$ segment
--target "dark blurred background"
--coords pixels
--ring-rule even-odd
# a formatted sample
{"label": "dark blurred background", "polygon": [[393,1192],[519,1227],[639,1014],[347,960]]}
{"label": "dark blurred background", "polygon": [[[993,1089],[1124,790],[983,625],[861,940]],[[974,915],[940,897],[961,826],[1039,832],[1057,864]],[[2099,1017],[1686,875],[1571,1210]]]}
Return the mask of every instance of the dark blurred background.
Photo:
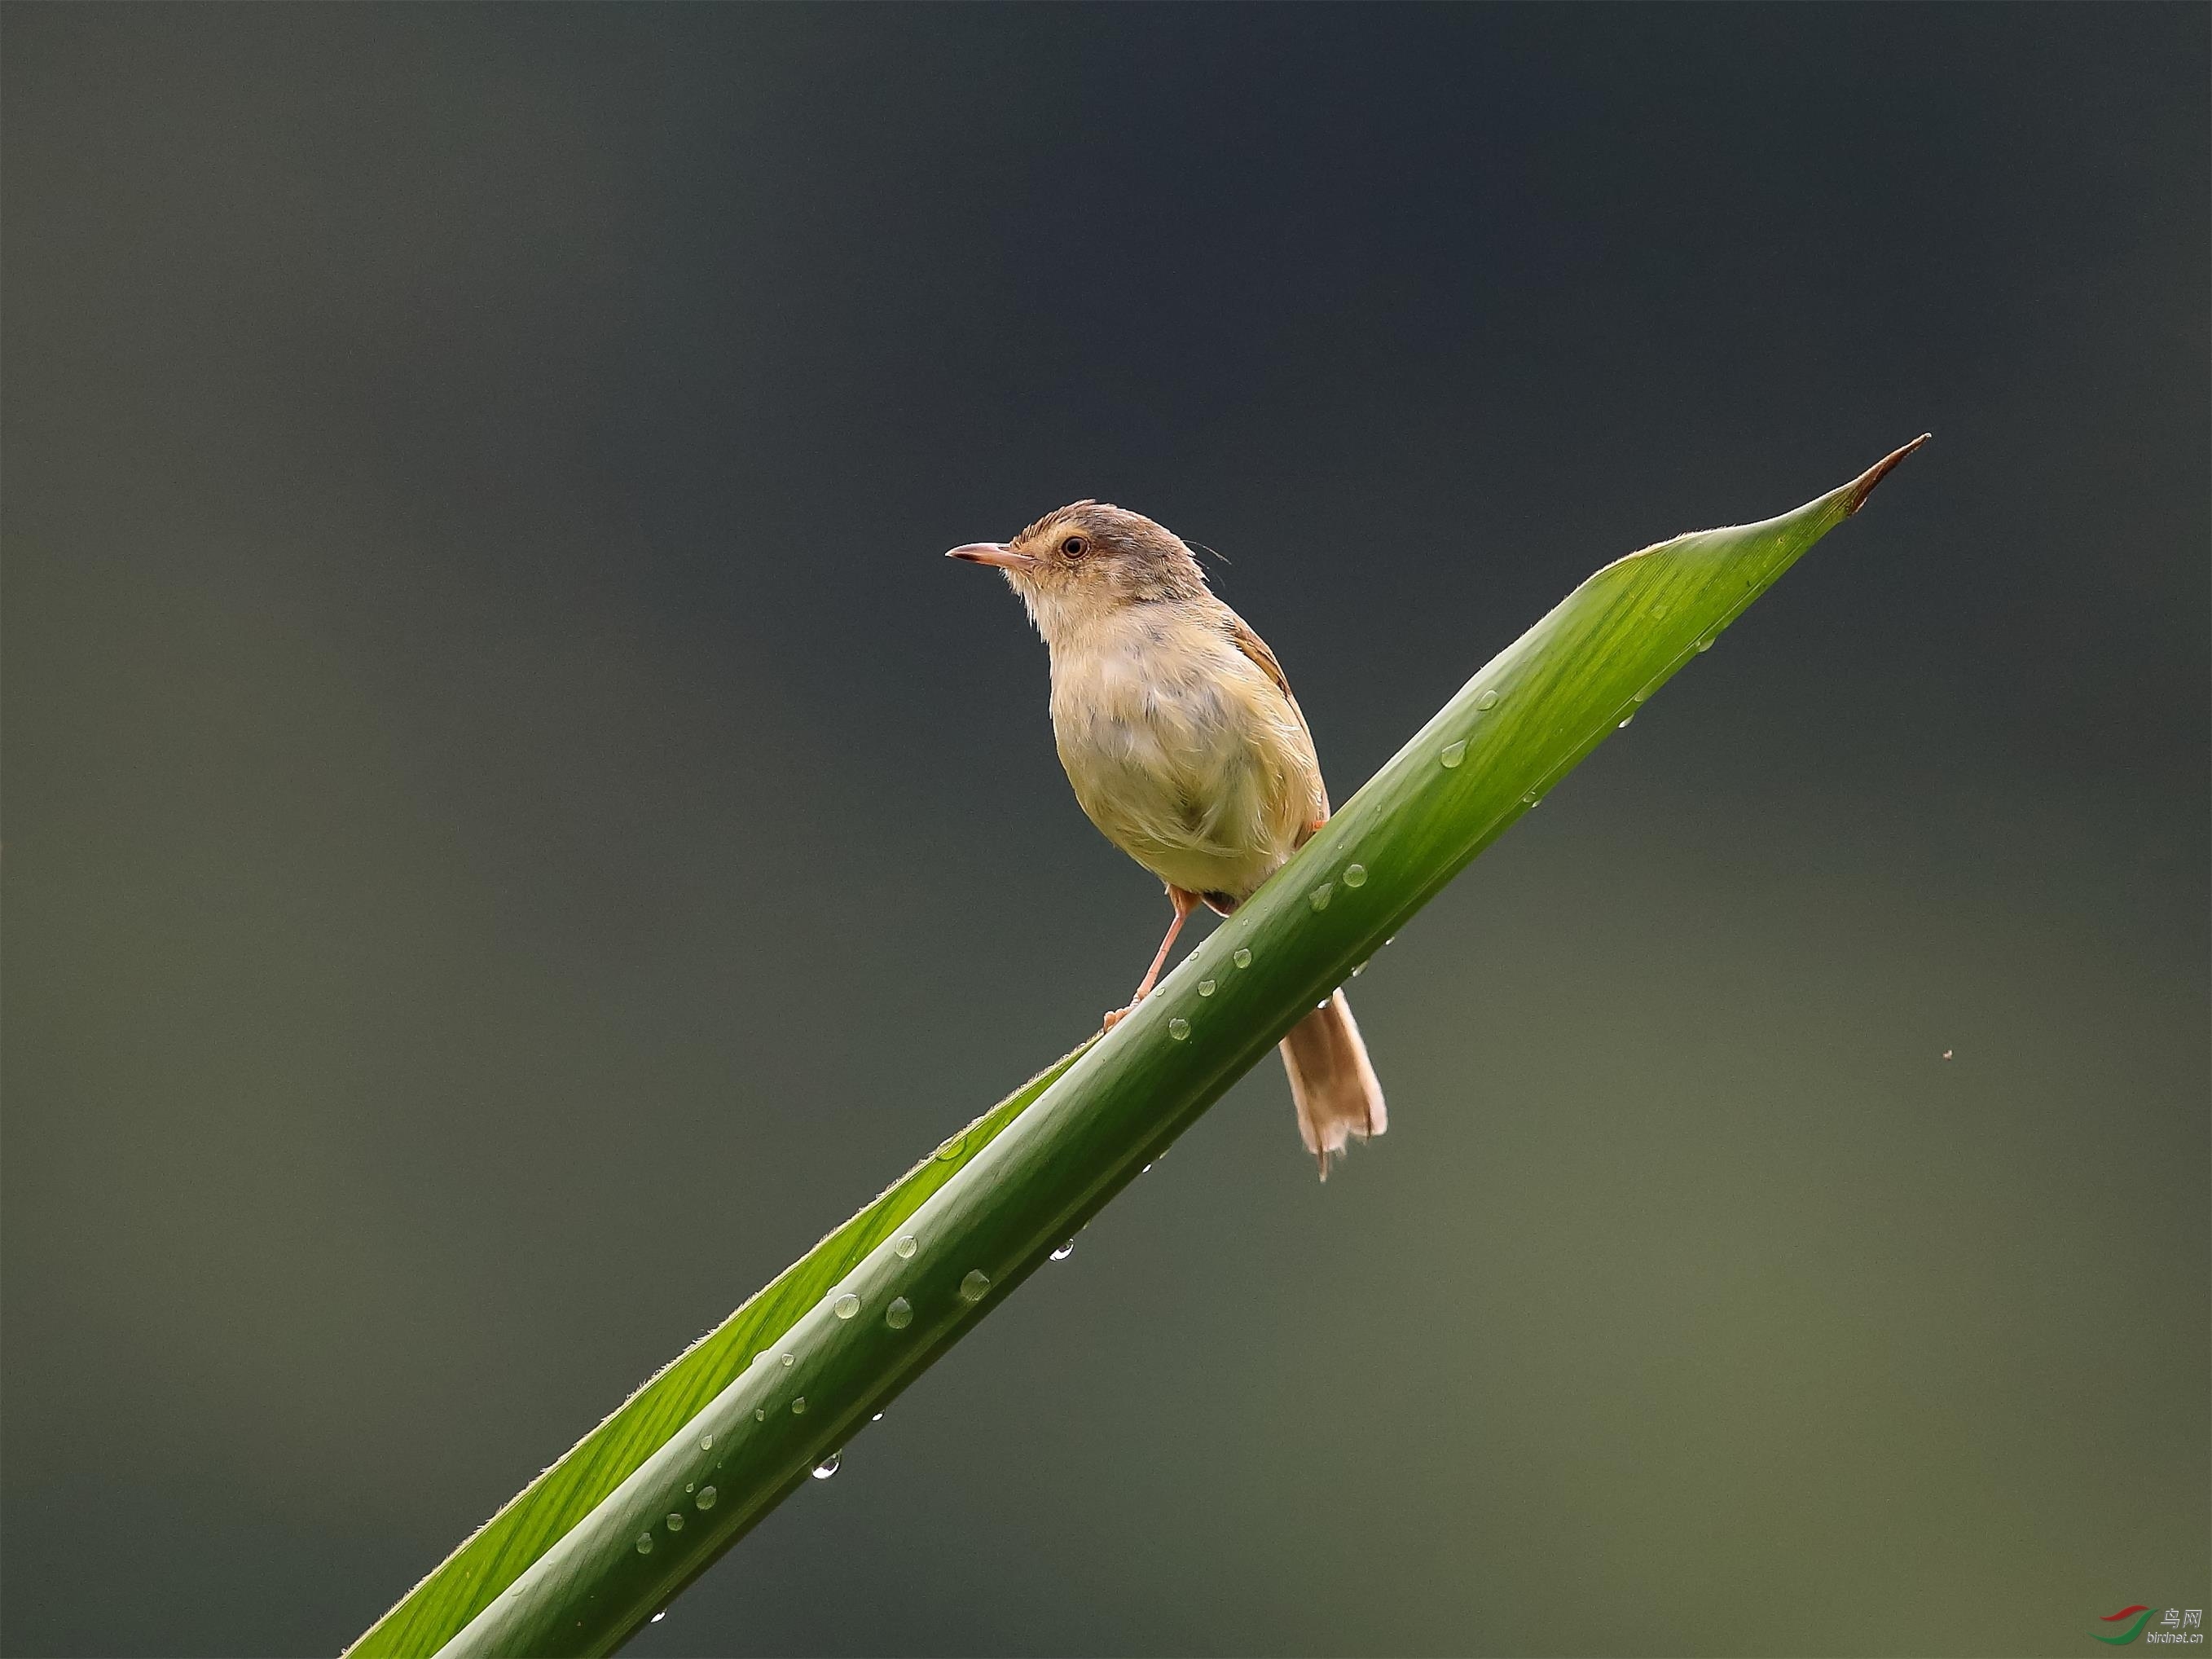
{"label": "dark blurred background", "polygon": [[1672,532],[1786,510],[1928,428],[1936,441],[1421,918],[1357,988],[1394,1127],[1317,1189],[1270,1062],[1024,1291],[635,1644],[639,1653],[2075,1653],[2125,1603],[2205,1605],[2208,1589],[2208,13],[2202,6],[1601,9],[69,7],[12,4],[4,17],[6,682],[5,1646],[16,1655],[331,1653],[663,1360],[1128,991],[1167,917],[1158,888],[1082,820],[1050,748],[1043,652],[996,578],[939,556],[1085,494],[1135,506],[1224,555],[1216,581],[1289,666],[1340,799],[1471,673],[1599,562]]}

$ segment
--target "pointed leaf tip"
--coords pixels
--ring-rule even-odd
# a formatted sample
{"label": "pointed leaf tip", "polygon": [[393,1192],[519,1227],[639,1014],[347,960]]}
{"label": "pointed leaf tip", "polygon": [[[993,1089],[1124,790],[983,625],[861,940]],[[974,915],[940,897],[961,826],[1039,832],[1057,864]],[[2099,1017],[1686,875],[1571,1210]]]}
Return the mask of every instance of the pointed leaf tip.
{"label": "pointed leaf tip", "polygon": [[1873,490],[1894,467],[1928,441],[1932,434],[1923,433],[1883,459],[1848,487],[1846,514],[1856,514]]}

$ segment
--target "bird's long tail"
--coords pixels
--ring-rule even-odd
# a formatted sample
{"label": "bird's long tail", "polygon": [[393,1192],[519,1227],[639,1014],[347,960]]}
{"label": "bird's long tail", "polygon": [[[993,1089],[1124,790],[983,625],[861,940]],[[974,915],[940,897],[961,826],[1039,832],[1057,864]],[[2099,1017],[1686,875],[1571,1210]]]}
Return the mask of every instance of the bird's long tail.
{"label": "bird's long tail", "polygon": [[1344,994],[1340,989],[1291,1030],[1280,1045],[1296,1107],[1300,1134],[1308,1151],[1316,1156],[1322,1180],[1327,1179],[1331,1155],[1343,1152],[1349,1138],[1381,1135],[1387,1130],[1388,1116],[1380,1086]]}

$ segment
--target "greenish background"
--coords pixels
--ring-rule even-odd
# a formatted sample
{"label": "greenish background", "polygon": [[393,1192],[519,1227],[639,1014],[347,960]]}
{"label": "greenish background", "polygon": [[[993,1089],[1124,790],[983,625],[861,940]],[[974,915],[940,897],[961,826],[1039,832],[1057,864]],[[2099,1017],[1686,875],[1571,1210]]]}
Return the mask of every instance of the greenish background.
{"label": "greenish background", "polygon": [[0,428],[6,690],[0,1644],[12,1655],[334,1651],[658,1364],[1127,993],[1166,917],[1152,884],[1084,824],[1050,753],[1041,650],[997,580],[937,557],[1083,494],[1134,505],[1226,556],[1216,580],[1289,667],[1340,797],[1589,568],[1663,534],[1792,507],[1926,428],[1936,441],[1379,957],[1354,996],[1394,1108],[1392,1133],[1316,1189],[1276,1068],[1262,1067],[1038,1277],[637,1641],[637,1653],[2082,1653],[2115,1607],[2212,1600],[2207,969],[2207,14],[2200,8],[1122,9],[159,8],[11,5],[0,18]]}

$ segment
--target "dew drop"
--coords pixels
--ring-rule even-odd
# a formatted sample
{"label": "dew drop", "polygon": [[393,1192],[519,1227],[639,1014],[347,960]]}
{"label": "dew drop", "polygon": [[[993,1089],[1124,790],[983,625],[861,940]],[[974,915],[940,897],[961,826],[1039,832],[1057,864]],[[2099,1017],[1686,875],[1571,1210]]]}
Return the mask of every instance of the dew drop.
{"label": "dew drop", "polygon": [[1439,758],[1442,765],[1448,769],[1456,768],[1463,760],[1467,745],[1463,739],[1447,745],[1440,751]]}
{"label": "dew drop", "polygon": [[764,1407],[757,1407],[754,1412],[755,1419],[758,1422],[764,1422],[766,1414]]}
{"label": "dew drop", "polygon": [[884,1415],[881,1411],[872,1414],[871,1422],[880,1422]]}
{"label": "dew drop", "polygon": [[893,1329],[905,1328],[910,1322],[914,1315],[911,1305],[903,1297],[894,1298],[887,1308],[885,1316],[886,1323]]}
{"label": "dew drop", "polygon": [[635,1541],[635,1551],[641,1554],[649,1554],[654,1547],[654,1540],[649,1533],[640,1534]]}
{"label": "dew drop", "polygon": [[836,1474],[840,1467],[841,1453],[832,1452],[815,1466],[811,1472],[813,1480],[827,1480]]}
{"label": "dew drop", "polygon": [[652,1615],[649,1622],[655,1623],[662,1621],[666,1617],[666,1610],[663,1609]]}
{"label": "dew drop", "polygon": [[1359,976],[1367,964],[1363,962],[1354,967],[1350,976],[1354,979]]}
{"label": "dew drop", "polygon": [[1715,635],[1708,635],[1699,637],[1695,642],[1696,652],[1702,653],[1709,651],[1714,644]]}
{"label": "dew drop", "polygon": [[793,1398],[790,1409],[793,1414],[804,1414],[806,1409],[806,1401],[803,1395]]}
{"label": "dew drop", "polygon": [[671,1511],[665,1518],[665,1524],[672,1533],[681,1531],[685,1524],[685,1518],[681,1513]]}
{"label": "dew drop", "polygon": [[1486,710],[1496,706],[1500,699],[1500,695],[1494,688],[1485,690],[1478,698],[1475,705],[1478,709]]}
{"label": "dew drop", "polygon": [[1200,997],[1211,997],[1217,988],[1217,982],[1213,979],[1208,978],[1200,981],[1197,988]]}
{"label": "dew drop", "polygon": [[1168,1028],[1170,1037],[1177,1042],[1186,1040],[1189,1034],[1190,1027],[1188,1019],[1176,1016],[1170,1020]]}
{"label": "dew drop", "polygon": [[694,1492],[696,1488],[696,1483],[687,1482],[684,1491],[688,1493]]}
{"label": "dew drop", "polygon": [[893,1247],[895,1254],[902,1259],[913,1259],[918,1249],[918,1241],[913,1234],[906,1234],[899,1237],[895,1242]]}
{"label": "dew drop", "polygon": [[701,1436],[700,1443],[701,1450],[710,1449],[713,1444],[714,1436],[710,1433]]}
{"label": "dew drop", "polygon": [[1239,969],[1248,968],[1252,963],[1252,953],[1249,949],[1240,947],[1233,952],[1232,960],[1235,966]]}
{"label": "dew drop", "polygon": [[959,1290],[961,1297],[970,1303],[980,1301],[989,1291],[991,1281],[988,1276],[981,1270],[970,1270],[961,1281]]}
{"label": "dew drop", "polygon": [[963,1147],[967,1132],[963,1130],[959,1133],[949,1138],[936,1149],[935,1157],[941,1160],[951,1161],[957,1158]]}
{"label": "dew drop", "polygon": [[1333,896],[1333,884],[1324,883],[1310,895],[1310,903],[1316,912],[1326,910]]}
{"label": "dew drop", "polygon": [[1056,1261],[1065,1261],[1073,1255],[1075,1246],[1075,1241],[1071,1238],[1050,1252],[1050,1260]]}
{"label": "dew drop", "polygon": [[718,1494],[715,1487],[710,1485],[701,1489],[695,1500],[696,1507],[702,1511],[712,1509],[717,1501]]}
{"label": "dew drop", "polygon": [[1620,720],[1616,729],[1626,729],[1632,722],[1634,717],[1633,713]]}
{"label": "dew drop", "polygon": [[1355,889],[1363,886],[1367,878],[1367,872],[1362,864],[1354,863],[1348,866],[1342,873],[1342,880],[1345,886]]}
{"label": "dew drop", "polygon": [[795,1364],[795,1352],[787,1352],[781,1356],[781,1364],[786,1368],[792,1368]]}
{"label": "dew drop", "polygon": [[850,1320],[857,1315],[860,1309],[860,1300],[857,1295],[848,1292],[839,1297],[834,1304],[833,1310],[839,1320]]}

